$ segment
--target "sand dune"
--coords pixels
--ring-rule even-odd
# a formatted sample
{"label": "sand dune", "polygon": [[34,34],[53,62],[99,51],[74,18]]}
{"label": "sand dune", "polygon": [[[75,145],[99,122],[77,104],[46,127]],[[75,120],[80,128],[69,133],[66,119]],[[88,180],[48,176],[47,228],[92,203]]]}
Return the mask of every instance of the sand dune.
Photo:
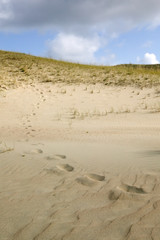
{"label": "sand dune", "polygon": [[160,133],[160,114],[158,109],[160,98],[153,88],[140,89],[128,87],[105,87],[99,84],[95,85],[70,85],[45,83],[45,84],[24,85],[16,89],[6,90],[4,95],[0,97],[1,118],[0,123],[0,214],[0,240],[78,240],[82,239],[89,240],[145,240],[150,239],[158,240],[160,235]]}

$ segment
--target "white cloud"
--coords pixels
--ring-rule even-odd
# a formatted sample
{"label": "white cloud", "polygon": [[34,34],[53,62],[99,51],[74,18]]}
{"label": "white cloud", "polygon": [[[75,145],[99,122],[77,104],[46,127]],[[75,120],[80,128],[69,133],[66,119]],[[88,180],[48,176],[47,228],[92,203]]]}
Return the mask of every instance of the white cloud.
{"label": "white cloud", "polygon": [[142,60],[140,57],[137,57],[137,62],[143,64],[159,64],[159,60],[158,62],[156,55],[152,53],[146,53],[145,52],[144,57]]}
{"label": "white cloud", "polygon": [[144,56],[144,63],[147,64],[158,64],[159,62],[157,59],[155,54],[151,53],[146,53]]}
{"label": "white cloud", "polygon": [[[102,49],[100,48],[104,46],[104,40],[97,36],[93,36],[92,38],[86,38],[81,36],[70,34],[59,33],[53,40],[49,40],[47,43],[47,53],[48,57],[55,58],[53,59],[63,60],[80,63],[90,64],[107,65],[114,64],[116,57],[117,56],[113,53],[108,53]],[[101,51],[100,55],[99,51]]]}
{"label": "white cloud", "polygon": [[100,42],[98,37],[94,37],[94,39],[89,39],[82,37],[77,36],[72,34],[68,34],[61,33],[53,40],[48,41],[47,48],[48,46],[48,56],[57,59],[61,59],[69,61],[77,62],[82,63],[96,63],[95,53],[96,53],[100,46]]}

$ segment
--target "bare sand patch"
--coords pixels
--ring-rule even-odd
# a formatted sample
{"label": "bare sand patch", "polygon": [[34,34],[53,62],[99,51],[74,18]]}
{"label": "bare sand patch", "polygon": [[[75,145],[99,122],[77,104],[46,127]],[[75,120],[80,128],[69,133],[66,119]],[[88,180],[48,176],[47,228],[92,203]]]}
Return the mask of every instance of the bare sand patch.
{"label": "bare sand patch", "polygon": [[52,239],[57,240],[61,239],[70,240],[102,240],[107,239],[111,240],[156,239],[160,234],[160,222],[159,218],[160,204],[160,120],[159,105],[160,97],[154,88],[139,89],[130,87],[118,87],[97,85],[71,85],[46,83],[23,86],[17,89],[6,90],[5,96],[0,96],[1,117],[0,122],[0,208],[0,240],[27,240],[32,239],[37,240]]}

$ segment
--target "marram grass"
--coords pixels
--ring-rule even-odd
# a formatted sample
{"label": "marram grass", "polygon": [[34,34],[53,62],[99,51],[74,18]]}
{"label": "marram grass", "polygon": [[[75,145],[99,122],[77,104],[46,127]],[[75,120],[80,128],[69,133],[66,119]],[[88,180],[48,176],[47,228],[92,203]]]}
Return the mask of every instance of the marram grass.
{"label": "marram grass", "polygon": [[0,90],[6,89],[10,87],[15,88],[23,84],[30,84],[38,82],[43,83],[52,82],[50,83],[79,84],[81,83],[86,84],[94,84],[99,83],[110,86],[132,86],[141,88],[145,87],[160,86],[160,65],[142,65],[126,64],[114,66],[102,66],[86,65],[55,60],[47,58],[37,57],[25,54],[5,51],[0,51]]}

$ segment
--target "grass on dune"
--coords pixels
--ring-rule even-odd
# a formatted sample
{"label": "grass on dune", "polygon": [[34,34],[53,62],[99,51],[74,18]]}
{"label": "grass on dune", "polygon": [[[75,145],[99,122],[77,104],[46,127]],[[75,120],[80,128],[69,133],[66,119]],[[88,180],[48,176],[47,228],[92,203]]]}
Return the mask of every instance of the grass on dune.
{"label": "grass on dune", "polygon": [[85,65],[61,61],[53,60],[53,59],[37,57],[25,54],[5,51],[0,51],[0,91],[9,87],[17,87],[23,84],[29,84],[39,82],[65,83],[68,84],[77,84],[81,83],[88,84],[94,84],[99,83],[110,86],[133,86],[141,88],[145,87],[160,86],[160,65],[140,65],[126,64],[114,66],[103,66]]}

